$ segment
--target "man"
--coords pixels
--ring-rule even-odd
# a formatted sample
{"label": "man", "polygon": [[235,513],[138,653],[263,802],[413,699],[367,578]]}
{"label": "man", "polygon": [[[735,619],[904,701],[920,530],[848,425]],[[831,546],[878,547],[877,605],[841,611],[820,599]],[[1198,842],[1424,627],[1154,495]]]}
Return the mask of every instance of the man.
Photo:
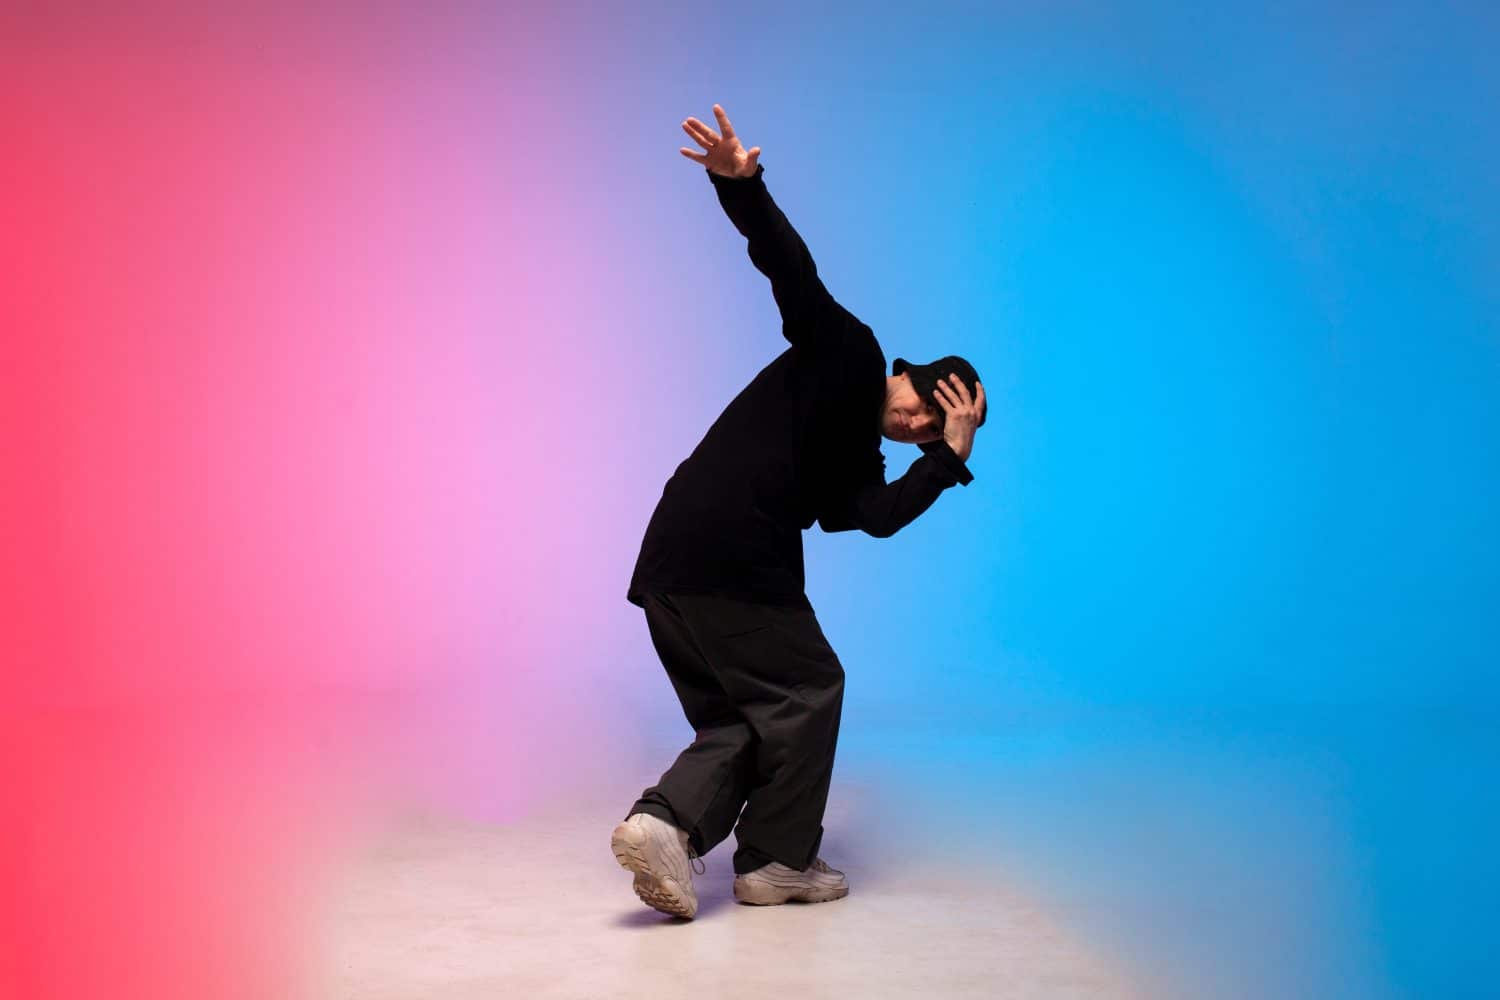
{"label": "man", "polygon": [[[705,151],[680,150],[705,168],[725,213],[748,242],[749,259],[770,281],[790,346],[737,395],[666,484],[645,535],[626,598],[644,609],[650,635],[696,737],[655,785],[645,790],[612,834],[612,848],[643,902],[663,912],[691,919],[697,910],[691,863],[735,831],[734,896],[747,904],[832,900],[848,895],[847,879],[818,856],[840,718],[845,674],[805,595],[801,532],[816,522],[827,532],[857,529],[886,538],[926,510],[947,487],[973,480],[965,464],[987,406],[973,366],[952,355],[928,366],[895,359],[890,377],[873,331],[836,302],[821,282],[809,252],[765,188],[759,147],[744,150],[721,106],[713,105],[720,132],[691,117],[681,126]],[[886,483],[880,436],[920,446],[924,452],[900,478]]]}

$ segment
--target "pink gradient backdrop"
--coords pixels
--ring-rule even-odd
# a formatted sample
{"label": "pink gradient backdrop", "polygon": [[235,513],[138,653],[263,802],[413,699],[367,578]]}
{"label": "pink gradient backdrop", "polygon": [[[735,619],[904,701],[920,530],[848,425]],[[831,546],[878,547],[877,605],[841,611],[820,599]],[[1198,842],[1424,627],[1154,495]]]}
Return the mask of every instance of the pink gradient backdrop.
{"label": "pink gradient backdrop", "polygon": [[546,266],[598,231],[560,196],[566,179],[515,151],[567,132],[540,130],[540,105],[526,95],[528,21],[396,14],[318,19],[309,15],[203,16],[8,15],[4,36],[5,262],[3,432],[5,580],[4,860],[3,989],[5,996],[284,996],[307,985],[306,920],[321,870],[373,812],[411,801],[490,818],[513,816],[578,763],[576,733],[591,731],[599,694],[554,669],[562,648],[582,642],[569,609],[583,578],[623,609],[623,580],[593,580],[569,563],[612,527],[585,515],[609,499],[609,467],[589,467],[588,437],[614,381],[575,364],[576,277]]}

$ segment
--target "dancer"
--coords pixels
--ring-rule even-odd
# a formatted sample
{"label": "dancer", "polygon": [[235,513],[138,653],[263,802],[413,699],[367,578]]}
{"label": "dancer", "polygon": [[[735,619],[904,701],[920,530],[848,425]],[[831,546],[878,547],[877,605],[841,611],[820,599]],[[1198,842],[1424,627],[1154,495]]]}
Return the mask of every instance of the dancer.
{"label": "dancer", "polygon": [[[823,634],[805,592],[801,533],[815,522],[828,532],[856,529],[887,538],[929,508],[946,488],[973,480],[965,463],[986,413],[985,392],[972,365],[955,355],[921,366],[896,358],[887,377],[884,355],[871,330],[834,300],[821,281],[809,251],[765,188],[759,148],[744,149],[722,107],[715,104],[718,132],[691,116],[681,126],[703,151],[681,148],[682,155],[704,166],[721,206],[747,243],[751,263],[769,279],[789,346],[734,398],[667,482],[647,527],[626,598],[644,609],[648,631],[696,737],[654,786],[645,790],[612,834],[612,848],[645,904],[688,919],[698,911],[692,864],[734,831],[734,898],[754,904],[833,900],[848,895],[848,879],[818,856],[843,701],[844,668]],[[923,449],[904,475],[886,483],[880,436]],[[687,299],[688,314],[709,330],[724,303]]]}

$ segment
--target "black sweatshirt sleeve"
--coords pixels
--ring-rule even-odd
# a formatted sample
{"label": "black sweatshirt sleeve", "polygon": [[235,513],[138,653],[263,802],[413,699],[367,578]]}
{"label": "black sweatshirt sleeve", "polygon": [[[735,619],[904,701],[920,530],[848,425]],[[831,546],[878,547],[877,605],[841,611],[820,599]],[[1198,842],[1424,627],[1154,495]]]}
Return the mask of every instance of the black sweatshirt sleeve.
{"label": "black sweatshirt sleeve", "polygon": [[960,483],[966,487],[973,480],[973,476],[962,459],[952,449],[944,439],[934,442],[926,443],[919,446],[923,452],[937,460]]}
{"label": "black sweatshirt sleeve", "polygon": [[889,483],[884,482],[882,458],[880,473],[819,516],[818,522],[826,533],[857,528],[875,537],[889,537],[927,510],[944,490],[958,483],[968,484],[973,478],[965,465],[946,443],[940,442],[914,461],[905,474]]}
{"label": "black sweatshirt sleeve", "polygon": [[745,178],[728,177],[706,170],[722,208],[738,231],[748,240],[748,254],[754,266],[768,278],[783,321],[783,335],[791,344],[811,348],[833,341],[837,331],[854,318],[831,297],[818,275],[812,255],[767,190],[763,181],[764,165],[758,164],[755,174]]}

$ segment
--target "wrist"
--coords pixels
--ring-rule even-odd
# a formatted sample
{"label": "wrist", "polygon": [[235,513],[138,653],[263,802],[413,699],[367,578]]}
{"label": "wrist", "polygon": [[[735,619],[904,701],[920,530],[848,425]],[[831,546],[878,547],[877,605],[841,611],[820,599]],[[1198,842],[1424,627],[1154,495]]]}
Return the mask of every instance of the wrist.
{"label": "wrist", "polygon": [[729,180],[748,180],[756,178],[760,173],[763,168],[760,164],[756,164],[756,166],[748,172],[744,173],[723,173],[716,171],[711,168],[705,167],[706,171],[713,177]]}
{"label": "wrist", "polygon": [[920,446],[924,453],[929,457],[951,478],[964,486],[973,480],[972,473],[968,470],[965,461],[946,439],[924,444]]}

